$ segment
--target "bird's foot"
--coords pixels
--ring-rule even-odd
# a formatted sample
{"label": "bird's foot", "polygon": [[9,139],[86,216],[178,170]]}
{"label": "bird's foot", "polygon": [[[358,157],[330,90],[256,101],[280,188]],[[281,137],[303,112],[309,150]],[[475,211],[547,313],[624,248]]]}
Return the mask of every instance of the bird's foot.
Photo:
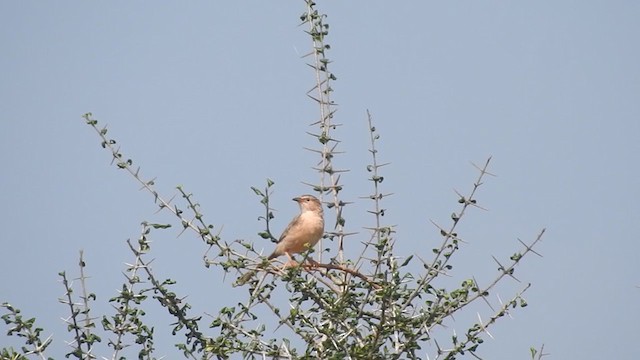
{"label": "bird's foot", "polygon": [[297,266],[300,264],[294,260],[289,260],[282,266],[282,270],[288,269],[288,268]]}

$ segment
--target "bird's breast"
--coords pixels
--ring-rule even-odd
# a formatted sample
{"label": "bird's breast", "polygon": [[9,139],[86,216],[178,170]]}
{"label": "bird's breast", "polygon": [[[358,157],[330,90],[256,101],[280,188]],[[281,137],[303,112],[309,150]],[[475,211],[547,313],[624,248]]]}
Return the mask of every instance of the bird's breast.
{"label": "bird's breast", "polygon": [[324,222],[322,217],[315,213],[311,212],[307,212],[302,214],[301,215],[302,231],[306,236],[313,237],[321,237],[324,231]]}
{"label": "bird's breast", "polygon": [[284,251],[295,253],[300,253],[306,251],[309,247],[313,247],[320,239],[324,232],[324,222],[322,217],[317,214],[312,212],[302,213],[296,227],[291,229],[284,240],[282,246]]}

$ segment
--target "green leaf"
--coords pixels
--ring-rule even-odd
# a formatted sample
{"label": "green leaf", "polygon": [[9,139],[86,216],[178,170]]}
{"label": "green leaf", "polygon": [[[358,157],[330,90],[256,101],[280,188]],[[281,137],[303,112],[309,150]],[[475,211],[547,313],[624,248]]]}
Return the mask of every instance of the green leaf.
{"label": "green leaf", "polygon": [[404,266],[408,265],[408,263],[412,260],[413,256],[412,254],[411,256],[410,256],[402,263],[400,267],[404,267]]}

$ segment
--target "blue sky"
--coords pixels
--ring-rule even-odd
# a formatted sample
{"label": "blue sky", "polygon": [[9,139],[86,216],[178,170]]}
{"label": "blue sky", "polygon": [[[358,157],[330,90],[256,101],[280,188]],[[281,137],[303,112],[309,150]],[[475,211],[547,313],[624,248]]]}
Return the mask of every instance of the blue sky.
{"label": "blue sky", "polygon": [[[532,240],[543,227],[548,231],[537,250],[545,257],[529,257],[518,269],[518,279],[534,284],[526,294],[529,306],[496,325],[481,352],[488,359],[527,358],[528,347],[543,344],[554,359],[637,359],[640,288],[640,214],[638,178],[640,121],[640,3],[631,1],[443,2],[319,2],[318,8],[329,15],[332,69],[336,76],[334,99],[340,106],[335,119],[344,125],[334,134],[343,141],[336,164],[351,171],[343,176],[344,198],[355,202],[347,208],[347,230],[359,232],[352,240],[357,243],[371,224],[366,202],[358,198],[371,192],[365,168],[369,161],[366,110],[370,110],[381,136],[380,157],[393,164],[384,169],[384,191],[396,193],[386,204],[388,224],[397,224],[397,253],[427,255],[440,238],[429,220],[444,222],[457,207],[454,189],[466,192],[477,175],[469,162],[481,163],[493,155],[491,170],[497,177],[487,179],[477,198],[489,211],[472,211],[458,232],[467,242],[457,259],[451,284],[473,275],[487,282],[497,271],[490,255],[505,259],[518,249],[517,239]],[[138,236],[140,221],[168,221],[168,215],[156,214],[152,199],[122,172],[116,171],[92,130],[82,123],[81,114],[91,111],[148,177],[157,177],[158,188],[170,198],[179,183],[196,196],[210,222],[223,227],[222,237],[230,241],[239,238],[258,241],[260,205],[249,187],[263,185],[266,178],[275,180],[276,233],[280,231],[297,210],[290,198],[310,191],[302,182],[317,182],[314,155],[301,149],[315,144],[306,134],[318,111],[305,94],[313,85],[313,75],[301,57],[311,46],[298,22],[304,2],[234,2],[144,3],[48,2],[0,2],[0,67],[3,73],[0,83],[0,177],[2,261],[0,265],[0,299],[18,306],[58,339],[49,356],[62,357],[65,309],[56,299],[64,293],[56,275],[60,271],[76,272],[78,250],[84,248],[92,290],[99,296],[95,314],[111,311],[106,301],[121,287],[123,264],[131,259],[124,240]],[[196,312],[210,313],[243,297],[219,271],[202,268],[203,245],[192,236],[160,231],[154,243],[155,271],[178,280],[178,290],[188,294]],[[504,300],[524,285],[511,282],[498,290]],[[149,314],[162,324],[171,322],[159,309]],[[453,323],[443,333],[465,330],[463,322]],[[170,344],[157,354],[178,357]],[[0,343],[15,344],[13,339],[3,338]]]}

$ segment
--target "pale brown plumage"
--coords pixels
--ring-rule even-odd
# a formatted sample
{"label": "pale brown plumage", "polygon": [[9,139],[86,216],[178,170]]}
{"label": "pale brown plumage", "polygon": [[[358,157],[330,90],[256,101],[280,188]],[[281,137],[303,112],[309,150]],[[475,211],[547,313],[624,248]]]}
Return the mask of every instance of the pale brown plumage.
{"label": "pale brown plumage", "polygon": [[268,259],[273,259],[285,254],[293,262],[291,254],[301,253],[316,245],[324,233],[324,225],[322,205],[318,199],[311,195],[303,195],[292,199],[299,204],[300,210],[300,214],[291,221],[280,237],[275,249]]}
{"label": "pale brown plumage", "polygon": [[[295,264],[291,254],[303,253],[317,244],[324,232],[324,225],[322,204],[314,195],[302,195],[293,199],[299,204],[300,212],[288,225],[280,237],[275,249],[267,259],[272,260],[282,255],[286,255],[290,261],[284,265]],[[257,271],[253,270],[248,272],[238,279],[234,286],[242,285],[254,276]],[[259,265],[258,268],[264,267],[264,265]]]}

